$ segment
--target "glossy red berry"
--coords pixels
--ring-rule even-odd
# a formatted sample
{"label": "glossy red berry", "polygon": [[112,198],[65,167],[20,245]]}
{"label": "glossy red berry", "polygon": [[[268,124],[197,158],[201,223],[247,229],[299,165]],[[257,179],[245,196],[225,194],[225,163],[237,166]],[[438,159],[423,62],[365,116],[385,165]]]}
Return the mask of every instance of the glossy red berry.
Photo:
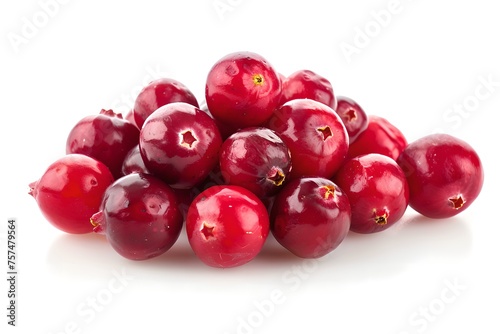
{"label": "glossy red berry", "polygon": [[121,170],[124,159],[127,154],[139,141],[139,131],[136,126],[123,119],[121,114],[117,114],[110,110],[102,110],[99,114],[87,116],[81,120],[73,127],[68,136],[66,143],[66,154],[77,153],[86,155],[102,162],[109,168],[115,178],[122,176]]}
{"label": "glossy red berry", "polygon": [[127,175],[135,172],[147,174],[151,174],[148,170],[145,165],[141,155],[139,145],[134,146],[127,154],[124,159],[122,166],[122,174]]}
{"label": "glossy red berry", "polygon": [[340,96],[336,99],[338,104],[335,110],[342,120],[344,124],[349,135],[349,142],[351,143],[355,142],[359,135],[367,129],[368,125],[368,116],[358,103],[352,99],[344,96]]}
{"label": "glossy red berry", "polygon": [[407,209],[409,198],[409,188],[403,172],[396,162],[392,159],[383,155],[372,153],[354,158],[346,162],[336,174],[333,180],[348,196],[352,211],[351,230],[360,233],[371,233],[383,231],[391,226],[399,220]]}
{"label": "glossy red berry", "polygon": [[346,236],[350,228],[351,214],[350,204],[346,195],[338,186],[328,179],[312,177],[291,180],[277,196],[274,202],[271,213],[271,231],[278,242],[295,255],[304,258],[316,258],[326,255],[339,246]]}
{"label": "glossy red berry", "polygon": [[62,231],[74,234],[80,234],[92,232],[92,227],[89,221],[90,217],[98,210],[105,191],[114,180],[112,175],[108,168],[102,163],[85,155],[77,154],[69,154],[59,159],[50,165],[39,180],[30,184],[30,194],[34,197],[42,213],[51,224]]}
{"label": "glossy red berry", "polygon": [[143,260],[155,257],[162,254],[172,247],[180,235],[183,221],[175,194],[170,187],[158,179],[150,175],[137,173],[133,173],[117,180],[107,189],[102,201],[101,210],[92,216],[91,222],[96,232],[104,233],[111,246],[123,257],[133,260]]}
{"label": "glossy red berry", "polygon": [[204,191],[196,197],[189,208],[186,220],[186,230],[189,243],[197,257],[207,265],[214,267],[226,268],[240,266],[254,259],[261,250],[269,232],[269,217],[265,206],[251,191],[238,186],[227,185],[223,186],[213,186]]}
{"label": "glossy red berry", "polygon": [[410,187],[410,206],[418,212],[430,218],[447,218],[458,214],[470,206],[478,196],[482,188],[484,177],[483,168],[478,154],[469,144],[458,138],[445,134],[432,134],[421,138],[409,144],[400,156],[398,162],[405,173]]}

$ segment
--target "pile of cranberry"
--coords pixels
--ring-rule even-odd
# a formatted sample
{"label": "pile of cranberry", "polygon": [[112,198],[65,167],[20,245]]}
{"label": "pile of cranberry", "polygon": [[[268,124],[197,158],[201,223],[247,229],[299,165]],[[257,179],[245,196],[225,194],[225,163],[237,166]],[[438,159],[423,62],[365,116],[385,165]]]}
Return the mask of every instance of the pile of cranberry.
{"label": "pile of cranberry", "polygon": [[402,132],[384,118],[366,114],[353,99],[334,95],[331,82],[310,70],[298,71],[284,78],[260,55],[248,51],[228,54],[214,64],[206,78],[205,105],[200,107],[193,93],[179,81],[165,78],[152,81],[138,95],[133,109],[125,118],[109,110],[85,117],[74,126],[67,139],[65,156],[50,165],[41,178],[30,185],[30,192],[47,220],[60,230],[76,234],[95,232],[105,234],[110,244],[120,255],[133,260],[144,260],[163,254],[176,242],[185,225],[188,241],[196,256],[209,266],[225,268],[239,266],[251,261],[261,250],[270,232],[279,243],[300,258],[316,258],[326,255],[337,247],[350,231],[358,233],[373,233],[386,230],[402,217],[408,206],[431,219],[452,217],[469,207],[479,194],[483,183],[483,169],[477,153],[464,141],[446,134],[431,134],[408,144]]}

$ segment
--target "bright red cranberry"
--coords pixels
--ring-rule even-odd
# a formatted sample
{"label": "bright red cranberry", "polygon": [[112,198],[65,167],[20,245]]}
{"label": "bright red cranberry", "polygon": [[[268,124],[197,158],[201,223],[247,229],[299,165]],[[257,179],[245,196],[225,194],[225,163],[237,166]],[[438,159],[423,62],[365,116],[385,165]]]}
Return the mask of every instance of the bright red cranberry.
{"label": "bright red cranberry", "polygon": [[345,193],[331,181],[326,178],[308,178],[294,179],[284,187],[276,197],[271,213],[271,231],[278,242],[295,255],[304,258],[317,258],[325,255],[337,248],[344,239],[349,231],[351,218],[351,210],[349,201]]}
{"label": "bright red cranberry", "polygon": [[314,72],[309,70],[298,70],[283,80],[282,95],[280,105],[295,99],[311,99],[325,104],[335,110],[337,107],[337,100],[334,94],[333,87],[329,80]]}
{"label": "bright red cranberry", "polygon": [[142,89],[135,101],[133,112],[136,125],[141,129],[148,116],[152,114],[158,108],[172,102],[184,102],[192,105],[198,107],[198,101],[192,92],[182,83],[176,80],[168,78],[160,78],[151,82]]}
{"label": "bright red cranberry", "polygon": [[328,178],[332,177],[344,160],[348,149],[348,134],[340,118],[334,110],[322,103],[308,99],[291,100],[277,109],[267,124],[267,126],[279,135],[291,151],[292,165],[291,178],[306,176],[315,176]]}
{"label": "bright red cranberry", "polygon": [[92,216],[91,222],[96,232],[104,233],[111,246],[123,257],[133,260],[143,260],[155,257],[162,254],[172,247],[180,235],[183,221],[175,194],[170,187],[158,179],[150,175],[137,173],[133,173],[116,180],[106,191],[101,206],[101,210]]}
{"label": "bright red cranberry", "polygon": [[126,114],[124,119],[129,122],[135,126],[139,129],[139,128],[136,123],[135,120],[134,116],[133,109],[131,110]]}
{"label": "bright red cranberry", "polygon": [[163,180],[174,188],[186,189],[194,186],[205,179],[218,161],[218,155],[222,140],[218,129],[213,119],[197,107],[183,102],[176,102],[161,107],[148,117],[141,130],[140,139],[140,151],[146,167],[150,172]]}
{"label": "bright red cranberry", "polygon": [[378,153],[389,157],[396,160],[407,145],[407,140],[401,131],[384,118],[372,115],[368,115],[368,126],[358,137],[354,142],[350,143],[348,154],[347,153],[348,158],[353,158],[357,156],[372,153]]}
{"label": "bright red cranberry", "polygon": [[372,233],[382,231],[390,227],[402,217],[408,205],[409,197],[409,188],[403,172],[396,162],[392,159],[383,155],[372,153],[354,158],[346,162],[336,174],[333,180],[348,196],[351,206],[352,213],[351,230],[360,233]]}
{"label": "bright red cranberry", "polygon": [[124,159],[127,154],[139,141],[139,131],[136,126],[123,119],[121,114],[116,114],[111,110],[103,110],[98,114],[85,117],[76,124],[69,133],[66,143],[66,154],[77,153],[86,155],[102,162],[109,168],[115,178],[119,178],[122,175],[121,170]]}
{"label": "bright red cranberry", "polygon": [[30,190],[29,194],[33,196],[46,219],[55,227],[67,233],[80,234],[92,232],[92,227],[89,222],[90,217],[98,210],[103,196],[107,188],[114,180],[112,175],[108,168],[102,163],[85,155],[77,154],[69,154],[59,159],[50,165],[39,180],[30,184]]}
{"label": "bright red cranberry", "polygon": [[276,133],[270,129],[259,127],[254,127],[241,130],[230,136],[223,144],[221,148],[219,161],[221,173],[226,183],[241,186],[251,191],[261,198],[265,196],[270,196],[278,192],[282,187],[289,174],[292,167],[290,151],[286,145]]}
{"label": "bright red cranberry", "polygon": [[214,117],[225,124],[230,124],[236,129],[260,125],[268,119],[280,102],[281,90],[281,82],[277,73],[269,62],[260,55],[249,52],[238,52],[227,55],[216,62],[209,72],[206,82],[205,96],[208,108]]}
{"label": "bright red cranberry", "polygon": [[431,218],[444,218],[451,217],[463,211],[471,205],[479,194],[482,188],[484,176],[483,169],[479,156],[471,146],[462,140],[447,134],[433,134],[421,138],[409,144],[400,156],[398,162],[405,173],[410,187],[410,206],[419,213]]}
{"label": "bright red cranberry", "polygon": [[269,232],[269,217],[265,206],[251,191],[238,186],[226,185],[224,186],[214,186],[204,191],[195,198],[188,211],[186,222],[187,237],[194,252],[201,261],[210,266],[224,268],[240,266],[254,259],[261,250]]}
{"label": "bright red cranberry", "polygon": [[141,155],[139,145],[134,146],[127,154],[124,159],[122,166],[122,174],[127,175],[135,172],[139,173],[150,174],[145,165]]}
{"label": "bright red cranberry", "polygon": [[338,106],[335,110],[341,118],[343,122],[349,135],[349,142],[352,143],[356,140],[363,131],[365,131],[368,126],[368,116],[358,103],[352,99],[344,96],[339,96],[337,99]]}

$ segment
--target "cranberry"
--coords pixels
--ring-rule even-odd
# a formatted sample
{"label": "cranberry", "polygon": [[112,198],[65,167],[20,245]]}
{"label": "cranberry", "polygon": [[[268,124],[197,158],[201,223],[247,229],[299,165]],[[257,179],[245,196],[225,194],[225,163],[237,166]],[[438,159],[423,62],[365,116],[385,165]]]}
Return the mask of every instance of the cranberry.
{"label": "cranberry", "polygon": [[368,126],[368,116],[358,103],[352,99],[344,96],[339,96],[337,99],[338,105],[335,110],[342,120],[344,124],[349,135],[349,142],[352,143],[356,140],[363,131],[365,131]]}
{"label": "cranberry", "polygon": [[206,82],[205,96],[208,108],[214,117],[220,121],[236,128],[242,128],[261,125],[270,117],[280,101],[281,89],[281,82],[277,73],[269,62],[260,55],[249,52],[238,52],[229,54],[216,62],[209,72]]}
{"label": "cranberry", "polygon": [[177,102],[168,104],[156,110],[147,120],[144,124],[140,136],[140,151],[146,167],[152,174],[157,176],[173,187],[185,189],[190,188],[203,181],[218,162],[218,155],[222,140],[218,129],[213,119],[209,117],[206,113],[194,106],[183,102]]}
{"label": "cranberry", "polygon": [[197,107],[199,106],[196,98],[192,92],[182,83],[176,80],[168,78],[160,78],[151,82],[142,89],[135,101],[133,112],[136,125],[141,129],[148,116],[152,114],[158,108],[172,102],[185,102]]}
{"label": "cranberry", "polygon": [[238,186],[227,185],[210,187],[195,198],[188,211],[186,222],[186,228],[188,240],[194,252],[201,261],[210,266],[224,268],[240,266],[254,259],[261,250],[269,232],[269,217],[265,206],[251,191]]}
{"label": "cranberry", "polygon": [[409,197],[409,188],[403,171],[393,159],[380,154],[372,153],[354,158],[346,162],[336,174],[333,180],[348,196],[351,206],[352,213],[351,230],[360,233],[372,233],[382,231],[390,227],[402,217],[408,205]]}
{"label": "cranberry", "polygon": [[66,154],[75,153],[83,154],[96,159],[105,164],[110,170],[115,178],[122,176],[121,170],[123,161],[129,150],[138,144],[139,140],[139,130],[134,125],[123,119],[121,114],[116,114],[111,110],[103,110],[97,115],[88,116],[79,121],[72,129],[69,134],[66,143]]}
{"label": "cranberry", "polygon": [[279,135],[291,151],[292,163],[293,167],[290,176],[294,178],[305,176],[313,176],[329,178],[335,173],[344,160],[348,149],[348,134],[340,118],[334,110],[322,103],[308,99],[296,99],[288,102],[276,110],[267,125]]}
{"label": "cranberry", "polygon": [[325,104],[335,110],[337,107],[337,100],[334,94],[332,85],[329,80],[314,72],[309,70],[300,70],[295,72],[283,80],[282,93],[280,105],[295,99],[303,99],[305,98],[314,100]]}
{"label": "cranberry", "polygon": [[137,173],[133,173],[116,180],[106,191],[101,206],[101,210],[92,216],[91,222],[96,232],[104,233],[111,246],[123,257],[133,260],[143,260],[158,256],[170,249],[179,237],[182,227],[182,217],[175,194],[170,187],[158,179],[150,175]]}
{"label": "cranberry", "polygon": [[410,206],[418,212],[430,218],[444,218],[451,217],[463,211],[471,205],[480,193],[484,178],[482,165],[479,156],[471,146],[462,140],[447,134],[432,134],[419,139],[409,144],[400,156],[398,162],[405,173],[410,187]]}
{"label": "cranberry", "polygon": [[325,255],[336,249],[346,236],[350,228],[351,212],[349,201],[345,193],[336,185],[328,179],[314,177],[310,178],[293,179],[276,197],[271,213],[271,231],[278,242],[294,254],[304,258],[317,258]]}
{"label": "cranberry", "polygon": [[87,156],[79,154],[69,154],[59,159],[50,165],[39,180],[30,184],[30,190],[29,194],[33,196],[46,219],[55,227],[67,233],[80,234],[92,232],[92,227],[89,222],[90,217],[98,210],[106,188],[114,181],[112,174],[104,164]]}
{"label": "cranberry", "polygon": [[378,116],[370,115],[368,117],[368,126],[358,137],[354,142],[350,143],[348,154],[347,153],[348,158],[353,158],[357,156],[372,153],[378,153],[389,157],[395,160],[407,145],[407,141],[403,133],[386,119]]}
{"label": "cranberry", "polygon": [[241,186],[251,191],[260,197],[273,195],[281,189],[292,167],[290,152],[287,146],[276,133],[269,129],[260,127],[253,127],[239,131],[229,137],[223,144],[221,148],[219,162],[222,175],[226,183]]}
{"label": "cranberry", "polygon": [[133,109],[131,110],[125,115],[124,119],[129,122],[135,126],[139,129],[139,128],[136,123],[135,120],[134,116]]}
{"label": "cranberry", "polygon": [[126,175],[130,174],[134,172],[150,174],[145,165],[141,155],[139,145],[134,146],[127,154],[124,159],[122,166],[122,175]]}

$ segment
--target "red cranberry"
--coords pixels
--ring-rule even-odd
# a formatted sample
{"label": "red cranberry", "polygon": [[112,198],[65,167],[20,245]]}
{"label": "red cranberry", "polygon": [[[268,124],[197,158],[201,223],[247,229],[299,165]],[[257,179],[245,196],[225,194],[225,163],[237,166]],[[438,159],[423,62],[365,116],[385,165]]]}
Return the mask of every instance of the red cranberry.
{"label": "red cranberry", "polygon": [[222,145],[220,153],[220,167],[221,173],[226,183],[241,186],[251,191],[260,197],[273,195],[281,189],[292,167],[290,152],[287,146],[276,133],[269,129],[260,127],[255,127],[245,129],[237,132],[229,137]]}
{"label": "red cranberry", "polygon": [[55,227],[67,233],[80,234],[92,232],[92,227],[88,220],[98,209],[105,191],[114,179],[108,168],[102,163],[85,155],[77,154],[69,154],[59,159],[50,165],[39,180],[30,184],[30,190],[29,194],[33,196],[46,219]]}
{"label": "red cranberry", "polygon": [[288,77],[284,79],[282,89],[281,105],[289,101],[296,99],[311,99],[325,104],[335,110],[337,107],[337,100],[334,94],[332,85],[329,80],[314,72],[309,70],[300,70],[295,72]]}
{"label": "red cranberry", "polygon": [[183,221],[175,194],[169,186],[149,174],[132,173],[117,180],[107,189],[101,204],[101,210],[92,216],[91,222],[96,232],[104,233],[113,248],[123,257],[133,260],[143,260],[155,257],[162,254],[172,247],[180,235]]}
{"label": "red cranberry", "polygon": [[98,160],[105,164],[110,170],[115,178],[119,178],[122,175],[121,170],[124,159],[127,154],[139,141],[139,130],[134,125],[123,119],[121,114],[116,114],[111,110],[103,110],[97,115],[88,116],[79,121],[72,129],[69,134],[66,143],[66,154],[75,153],[83,154]]}
{"label": "red cranberry", "polygon": [[134,116],[133,109],[131,110],[126,114],[124,119],[135,126],[139,129],[139,128],[136,123],[135,120]]}
{"label": "red cranberry", "polygon": [[291,151],[292,163],[293,168],[290,174],[291,178],[306,176],[315,176],[328,178],[332,177],[344,160],[348,149],[348,134],[340,118],[334,110],[322,103],[308,99],[291,100],[277,109],[269,121],[267,126],[279,135]]}
{"label": "red cranberry", "polygon": [[333,180],[348,196],[351,206],[352,213],[351,230],[360,233],[372,233],[382,231],[390,227],[402,217],[408,205],[409,197],[409,188],[403,172],[396,162],[392,159],[383,155],[372,153],[354,158],[346,162],[337,173]]}
{"label": "red cranberry", "polygon": [[304,178],[291,180],[276,197],[271,213],[271,231],[278,242],[294,254],[304,258],[317,258],[325,255],[336,249],[346,236],[350,228],[351,210],[348,198],[342,190],[330,180],[322,178]]}
{"label": "red cranberry", "polygon": [[160,78],[151,82],[142,89],[135,101],[133,112],[136,125],[141,129],[148,116],[152,114],[158,108],[172,102],[185,102],[197,107],[199,106],[196,98],[192,92],[183,84],[176,80],[168,78]]}
{"label": "red cranberry", "polygon": [[349,142],[352,143],[356,140],[363,131],[365,131],[368,126],[368,119],[367,115],[358,103],[352,99],[344,96],[339,96],[337,99],[338,105],[335,110],[342,120],[344,124],[349,135]]}
{"label": "red cranberry", "polygon": [[145,165],[141,155],[139,145],[134,146],[127,154],[124,159],[122,166],[122,174],[127,175],[135,172],[147,174],[150,174]]}
{"label": "red cranberry", "polygon": [[249,52],[238,52],[227,55],[216,62],[209,72],[206,82],[205,96],[208,108],[214,117],[220,121],[236,128],[242,128],[260,125],[270,117],[279,103],[281,92],[281,82],[277,73],[269,62],[260,55]]}
{"label": "red cranberry", "polygon": [[161,107],[152,114],[143,125],[140,136],[140,151],[145,165],[150,172],[175,188],[186,189],[194,186],[205,179],[218,161],[218,155],[222,140],[214,120],[201,110],[194,106],[183,102],[176,102]]}
{"label": "red cranberry", "polygon": [[374,153],[385,155],[395,160],[407,145],[407,140],[401,131],[384,118],[372,115],[368,115],[368,126],[358,137],[354,142],[350,143],[348,154],[347,153],[348,158],[353,158],[359,155]]}
{"label": "red cranberry", "polygon": [[418,212],[430,218],[444,218],[451,217],[463,211],[471,205],[480,193],[484,178],[482,165],[479,156],[471,146],[462,140],[446,134],[432,134],[419,139],[409,144],[400,156],[398,162],[405,173],[410,187],[410,206]]}
{"label": "red cranberry", "polygon": [[238,186],[226,185],[224,186],[214,186],[204,191],[195,198],[188,211],[186,222],[186,228],[188,240],[194,252],[198,258],[208,265],[214,267],[226,268],[240,266],[254,259],[261,250],[269,232],[269,217],[265,206],[251,191]]}

